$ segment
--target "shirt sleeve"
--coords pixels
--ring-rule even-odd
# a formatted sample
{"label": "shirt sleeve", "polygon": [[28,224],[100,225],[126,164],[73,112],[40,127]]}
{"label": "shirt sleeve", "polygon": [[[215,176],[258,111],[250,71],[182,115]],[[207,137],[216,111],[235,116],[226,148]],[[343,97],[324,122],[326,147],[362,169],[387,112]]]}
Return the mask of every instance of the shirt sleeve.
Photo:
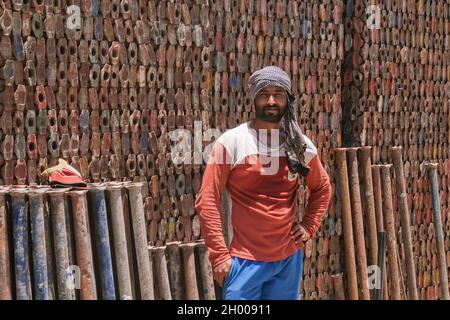
{"label": "shirt sleeve", "polygon": [[221,213],[221,207],[222,195],[226,186],[229,175],[232,167],[231,158],[225,147],[220,142],[216,142],[213,147],[206,167],[203,175],[201,188],[195,203],[195,209],[199,216],[201,226],[204,239],[209,251],[209,258],[213,269],[230,258],[231,258],[223,236]]}
{"label": "shirt sleeve", "polygon": [[331,185],[329,177],[320,160],[318,154],[309,161],[310,171],[306,177],[306,182],[309,192],[308,203],[306,209],[306,211],[301,223],[310,233],[312,237],[317,231],[325,214],[329,204],[331,196]]}

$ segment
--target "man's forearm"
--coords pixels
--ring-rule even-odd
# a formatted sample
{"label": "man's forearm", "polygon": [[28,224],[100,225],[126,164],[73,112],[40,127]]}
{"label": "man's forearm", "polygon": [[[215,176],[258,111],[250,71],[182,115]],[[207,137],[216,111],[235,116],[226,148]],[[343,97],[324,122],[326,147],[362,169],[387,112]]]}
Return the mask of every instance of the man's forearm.
{"label": "man's forearm", "polygon": [[311,193],[308,199],[308,203],[305,214],[302,221],[302,225],[306,228],[311,235],[311,237],[316,233],[319,227],[328,207],[331,196],[331,186],[329,183],[325,183],[321,188],[315,190],[315,192]]}
{"label": "man's forearm", "polygon": [[316,233],[319,227],[329,205],[332,191],[330,180],[328,175],[322,165],[317,155],[310,163],[311,170],[306,179],[307,185],[310,192],[307,208],[301,224],[303,225],[312,236]]}
{"label": "man's forearm", "polygon": [[202,209],[200,204],[197,208],[198,209],[202,231],[205,243],[209,250],[209,257],[213,268],[214,268],[230,258],[229,251],[226,245],[223,234],[220,211],[214,210],[210,211]]}

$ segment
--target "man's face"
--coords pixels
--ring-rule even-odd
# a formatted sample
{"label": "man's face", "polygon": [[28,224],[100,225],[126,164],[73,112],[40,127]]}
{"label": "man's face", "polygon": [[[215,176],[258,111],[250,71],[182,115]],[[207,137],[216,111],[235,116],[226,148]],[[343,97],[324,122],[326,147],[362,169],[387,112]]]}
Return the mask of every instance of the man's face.
{"label": "man's face", "polygon": [[282,118],[286,111],[287,101],[287,95],[286,91],[282,88],[277,86],[268,86],[257,93],[255,97],[255,114],[257,119],[268,122],[275,123],[280,122]]}

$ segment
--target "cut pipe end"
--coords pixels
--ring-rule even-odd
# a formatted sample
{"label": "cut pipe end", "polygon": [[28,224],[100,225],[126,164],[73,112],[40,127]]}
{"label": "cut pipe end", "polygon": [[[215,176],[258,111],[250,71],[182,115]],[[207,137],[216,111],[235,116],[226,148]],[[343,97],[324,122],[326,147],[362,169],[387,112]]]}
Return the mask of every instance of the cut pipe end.
{"label": "cut pipe end", "polygon": [[139,190],[143,187],[144,183],[140,182],[133,182],[131,183],[130,183],[124,186],[129,190]]}
{"label": "cut pipe end", "polygon": [[74,197],[82,196],[87,194],[88,190],[72,190],[67,193],[71,196]]}
{"label": "cut pipe end", "polygon": [[88,186],[89,190],[87,191],[102,191],[106,190],[106,188],[105,184],[101,183],[92,183],[88,184]]}
{"label": "cut pipe end", "polygon": [[71,190],[71,188],[59,188],[57,189],[50,189],[47,191],[46,191],[50,197],[61,195],[65,194]]}
{"label": "cut pipe end", "polygon": [[197,245],[194,243],[182,243],[184,244],[180,244],[180,248],[193,248]]}
{"label": "cut pipe end", "polygon": [[45,194],[47,192],[51,190],[52,189],[32,189],[28,191],[28,194],[29,198],[31,196],[41,196]]}
{"label": "cut pipe end", "polygon": [[13,196],[20,196],[24,195],[29,191],[25,188],[19,187],[14,187],[10,189],[10,195]]}
{"label": "cut pipe end", "polygon": [[105,183],[106,189],[107,190],[111,190],[111,191],[115,190],[119,190],[123,188],[124,186],[124,184],[119,182],[116,182],[112,181],[114,182],[109,182]]}
{"label": "cut pipe end", "polygon": [[435,169],[439,167],[438,163],[432,163],[429,162],[421,164],[422,169],[430,170],[431,169]]}

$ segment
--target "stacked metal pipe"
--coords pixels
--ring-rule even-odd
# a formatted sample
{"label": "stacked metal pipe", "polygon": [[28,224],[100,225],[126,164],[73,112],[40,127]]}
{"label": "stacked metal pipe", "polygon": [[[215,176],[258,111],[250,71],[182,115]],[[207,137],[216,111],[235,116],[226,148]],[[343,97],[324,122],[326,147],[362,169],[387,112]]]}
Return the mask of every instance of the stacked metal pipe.
{"label": "stacked metal pipe", "polygon": [[[293,51],[292,61],[298,60],[298,68],[293,64],[291,68],[283,67],[291,73],[293,88],[298,100],[300,125],[307,136],[311,138],[316,145],[323,164],[332,179],[332,184],[336,184],[336,180],[333,149],[341,145],[341,123],[342,119],[341,102],[341,67],[344,56],[344,27],[342,19],[342,14],[344,7],[344,1],[325,1],[321,2],[309,1],[288,1],[288,5],[296,3],[299,9],[298,18],[294,9],[295,24],[299,18],[300,32],[293,38],[292,49],[298,40],[298,58]],[[332,299],[332,275],[338,271],[341,259],[339,240],[342,231],[336,211],[337,198],[333,196],[331,204],[322,226],[319,230],[315,239],[307,243],[304,253],[304,280],[302,286],[302,299]],[[300,219],[304,215],[307,201],[307,189],[303,180],[299,189],[298,215]],[[286,45],[289,39],[284,39]],[[284,2],[278,0],[276,4]]]}
{"label": "stacked metal pipe", "polygon": [[37,300],[60,299],[67,300],[80,299],[84,300],[103,299],[216,299],[211,269],[205,245],[201,242],[186,244],[174,242],[167,246],[149,247],[145,227],[145,216],[140,183],[89,184],[89,190],[51,189],[47,187],[3,187],[0,191],[0,223],[2,234],[0,241],[0,299]]}
{"label": "stacked metal pipe", "polygon": [[[336,190],[340,200],[340,216],[342,217],[344,265],[340,266],[340,273],[334,276],[337,282],[333,284],[334,297],[355,300],[366,300],[384,297],[389,298],[389,292],[395,292],[390,298],[395,299],[401,299],[396,294],[400,278],[397,272],[397,246],[394,228],[394,222],[390,165],[372,165],[370,158],[371,147],[363,147],[361,148],[342,148],[336,149],[336,166],[338,171],[339,183]],[[387,230],[387,258],[383,241],[379,244],[379,239],[383,239],[385,230]],[[392,268],[389,267],[390,277],[386,277],[384,263],[385,257]],[[394,285],[393,290],[387,287],[387,278],[391,279],[388,284]],[[347,292],[343,292],[342,282],[346,283]]]}
{"label": "stacked metal pipe", "polygon": [[[435,264],[427,260],[424,265],[428,268],[435,268],[435,280],[426,288],[421,287],[423,274],[417,269],[417,261],[423,263],[416,249],[420,245],[415,236],[416,225],[410,220],[411,214],[406,187],[404,167],[401,147],[391,147],[388,152],[393,164],[371,165],[370,159],[371,147],[336,149],[336,163],[339,173],[339,183],[337,187],[342,211],[343,239],[345,262],[339,273],[333,276],[334,298],[339,299],[343,298],[354,299],[391,299],[395,300],[406,299],[412,300],[423,299],[449,299],[447,267],[447,257],[446,242],[442,220],[438,186],[437,164],[424,164],[423,169],[430,177],[429,189],[434,201],[426,201],[433,209],[433,229],[436,229],[436,243],[427,251],[423,251],[428,255],[434,254]],[[343,291],[342,282],[346,284],[347,291]]]}
{"label": "stacked metal pipe", "polygon": [[342,1],[329,1],[319,4],[313,1],[236,0],[200,1],[95,0],[85,3],[81,1],[32,1],[28,3],[12,0],[3,0],[0,14],[1,40],[0,62],[1,122],[1,183],[8,185],[41,183],[41,169],[55,164],[58,158],[64,158],[90,182],[131,180],[145,182],[149,193],[144,195],[149,218],[148,234],[151,244],[160,245],[174,240],[187,242],[200,238],[199,224],[192,207],[200,186],[203,163],[177,164],[172,163],[169,133],[177,129],[186,129],[194,137],[194,121],[202,121],[201,131],[216,128],[222,132],[252,118],[254,109],[246,86],[251,73],[264,65],[277,64],[292,76],[293,90],[299,101],[301,122],[307,134],[320,143],[323,160],[328,163],[330,147],[338,147],[340,132],[340,68],[343,52]]}
{"label": "stacked metal pipe", "polygon": [[[409,285],[400,296],[433,299],[445,296],[439,290],[442,260],[437,240],[427,176],[418,169],[423,161],[437,160],[444,251],[450,264],[450,233],[448,176],[450,172],[448,148],[450,32],[448,26],[449,5],[446,1],[402,0],[374,1],[350,0],[297,1],[293,0],[187,0],[183,1],[113,0],[72,1],[58,0],[0,0],[0,185],[30,185],[43,183],[39,172],[63,158],[80,171],[88,182],[124,181],[143,182],[141,196],[136,192],[110,186],[94,194],[48,192],[51,205],[62,209],[60,199],[64,199],[65,222],[58,214],[52,228],[85,231],[89,222],[82,212],[96,208],[96,224],[92,223],[93,237],[105,234],[104,195],[114,194],[116,211],[123,207],[125,225],[140,230],[140,235],[125,233],[126,242],[111,250],[134,257],[127,267],[124,261],[120,262],[122,273],[132,275],[112,284],[110,269],[116,258],[101,240],[89,247],[89,241],[70,235],[55,242],[64,246],[50,251],[62,265],[47,264],[47,281],[55,276],[66,277],[67,264],[79,259],[83,268],[83,298],[125,297],[169,297],[168,282],[144,277],[142,289],[138,273],[154,266],[143,261],[143,228],[158,270],[165,274],[162,247],[170,258],[174,253],[171,242],[189,243],[202,238],[199,221],[193,207],[205,165],[201,152],[209,143],[207,129],[227,130],[254,117],[254,108],[247,89],[249,75],[262,66],[274,64],[286,70],[292,78],[293,91],[298,99],[300,125],[306,134],[314,141],[335,189],[329,210],[317,235],[305,248],[303,299],[345,298],[339,288],[344,288],[347,238],[343,211],[382,212],[381,203],[374,203],[361,191],[362,204],[352,203],[356,207],[344,208],[334,149],[343,146],[371,146],[370,163],[392,163],[389,146],[400,144],[412,237],[403,243],[403,229],[407,221],[405,205],[393,197],[394,230],[397,234],[400,261],[398,273],[411,273],[411,260],[416,270],[417,295]],[[26,237],[39,239],[40,233],[25,235],[22,225],[25,213],[16,215],[14,228],[2,232],[6,225],[0,224],[0,282],[10,287],[5,270],[14,269],[20,282],[20,297],[30,297],[29,261],[18,258],[17,265],[3,258],[17,252],[30,250]],[[170,131],[185,129],[197,144],[184,164],[173,163]],[[365,241],[355,237],[356,252],[362,251],[363,244],[368,246],[367,259],[370,266],[376,258],[374,224],[371,220]],[[348,195],[357,197],[356,180],[361,177],[365,191],[370,185],[366,153],[361,160],[361,173],[346,177],[352,185]],[[54,292],[71,299],[75,293],[55,282],[43,289],[39,297],[54,297]],[[9,192],[0,190],[0,221],[7,219]],[[299,188],[299,217],[303,215],[307,200],[305,182]],[[36,268],[43,270],[42,241],[36,240]],[[185,281],[184,275],[169,269],[166,274],[177,283]],[[14,208],[23,208],[21,190],[14,194]],[[145,214],[134,222],[130,202]],[[92,278],[94,264],[104,266],[105,273]],[[40,212],[40,192],[32,197],[33,207]],[[192,265],[188,246],[180,260]],[[5,246],[6,240],[17,236],[17,248]],[[169,280],[170,297],[182,296]],[[202,136],[194,133],[195,121],[201,121]],[[69,207],[79,210],[76,221],[69,214]],[[45,283],[45,271],[31,277]],[[120,216],[112,216],[106,221],[121,224]],[[42,221],[39,213],[33,223],[40,226]],[[5,289],[0,294],[9,297],[12,293]],[[189,278],[189,286],[194,286],[194,278]],[[365,266],[355,266],[360,273]],[[158,290],[151,290],[151,280]],[[394,196],[399,187],[393,184]],[[95,261],[96,252],[103,253]],[[188,296],[196,297],[194,289]]]}
{"label": "stacked metal pipe", "polygon": [[[441,214],[441,205],[439,188],[437,164],[435,163],[426,163],[424,166],[427,172],[429,179],[429,189],[431,194],[432,200],[433,217],[432,218],[432,230],[429,235],[436,243],[432,243],[431,254],[428,250],[428,257],[432,257],[427,259],[427,266],[431,264],[433,277],[431,289],[426,289],[421,286],[420,291],[421,295],[429,299],[435,299],[439,297],[441,299],[450,300],[448,273],[448,267],[450,260],[450,251],[448,247],[448,238],[444,240],[444,228],[445,216]],[[423,281],[423,273],[419,272],[419,279]],[[435,278],[439,276],[439,281]]]}
{"label": "stacked metal pipe", "polygon": [[[345,54],[343,86],[343,144],[349,146],[372,145],[372,162],[377,163],[390,163],[389,147],[395,145],[402,146],[407,203],[409,208],[412,237],[413,257],[403,250],[407,246],[400,240],[401,271],[405,274],[414,259],[417,279],[417,294],[412,295],[421,299],[436,299],[444,297],[439,289],[438,257],[430,188],[426,170],[420,170],[421,165],[429,161],[438,163],[438,192],[443,213],[444,251],[449,253],[448,192],[448,135],[449,125],[448,116],[449,92],[450,30],[448,26],[449,3],[445,1],[415,1],[405,0],[371,1],[351,0],[346,2],[346,9],[344,13],[345,38]],[[401,219],[396,215],[396,232]],[[397,214],[397,204],[393,206]]]}

